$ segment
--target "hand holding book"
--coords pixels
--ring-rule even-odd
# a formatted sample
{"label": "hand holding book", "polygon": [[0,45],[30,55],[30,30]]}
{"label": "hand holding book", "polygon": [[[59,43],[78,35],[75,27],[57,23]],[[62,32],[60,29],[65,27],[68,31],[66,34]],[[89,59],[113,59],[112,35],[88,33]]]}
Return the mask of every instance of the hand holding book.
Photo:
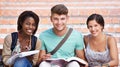
{"label": "hand holding book", "polygon": [[72,58],[64,59],[59,58],[55,59],[51,58],[46,60],[48,62],[54,65],[56,64],[60,66],[63,66],[73,61],[74,61],[78,62],[81,66],[85,66],[89,64],[88,63],[82,59],[81,59],[77,57],[70,57]]}
{"label": "hand holding book", "polygon": [[40,50],[35,50],[31,51],[23,52],[15,54],[8,59],[6,63],[6,64],[11,65],[15,62],[15,59],[19,57],[23,57],[33,55],[40,52],[38,51]]}
{"label": "hand holding book", "polygon": [[38,51],[40,50],[33,50],[35,51],[31,51],[23,52],[19,53],[19,57],[23,57],[32,55],[40,52]]}

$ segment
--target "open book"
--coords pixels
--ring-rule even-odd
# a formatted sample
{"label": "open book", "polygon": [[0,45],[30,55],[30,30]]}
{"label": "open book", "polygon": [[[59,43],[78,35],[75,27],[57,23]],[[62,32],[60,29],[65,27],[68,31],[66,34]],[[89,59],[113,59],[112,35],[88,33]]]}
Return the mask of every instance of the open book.
{"label": "open book", "polygon": [[38,51],[40,50],[35,50],[31,51],[23,52],[19,53],[19,57],[23,57],[32,55],[40,52]]}
{"label": "open book", "polygon": [[52,63],[53,64],[57,64],[61,66],[61,63],[63,65],[69,63],[73,61],[77,61],[80,65],[84,66],[88,63],[82,59],[81,59],[77,57],[72,57],[67,59],[56,58],[58,59],[54,58],[56,59],[52,58],[48,59],[45,61]]}
{"label": "open book", "polygon": [[23,57],[33,55],[40,52],[38,51],[40,50],[34,50],[32,51],[22,52],[14,55],[9,58],[6,63],[8,65],[12,65],[15,61],[15,59],[19,57]]}

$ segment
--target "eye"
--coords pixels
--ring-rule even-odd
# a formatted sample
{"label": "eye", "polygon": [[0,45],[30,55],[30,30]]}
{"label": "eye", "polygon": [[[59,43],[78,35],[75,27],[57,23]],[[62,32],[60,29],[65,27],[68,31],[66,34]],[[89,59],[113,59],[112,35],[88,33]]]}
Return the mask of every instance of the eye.
{"label": "eye", "polygon": [[34,24],[31,25],[35,27],[36,27],[36,26],[35,22]]}
{"label": "eye", "polygon": [[65,20],[65,18],[61,18],[61,20]]}
{"label": "eye", "polygon": [[53,20],[58,20],[58,18],[53,18]]}
{"label": "eye", "polygon": [[94,25],[96,27],[99,25]]}
{"label": "eye", "polygon": [[29,25],[31,24],[28,22],[24,24]]}
{"label": "eye", "polygon": [[88,26],[88,28],[92,28],[92,26]]}

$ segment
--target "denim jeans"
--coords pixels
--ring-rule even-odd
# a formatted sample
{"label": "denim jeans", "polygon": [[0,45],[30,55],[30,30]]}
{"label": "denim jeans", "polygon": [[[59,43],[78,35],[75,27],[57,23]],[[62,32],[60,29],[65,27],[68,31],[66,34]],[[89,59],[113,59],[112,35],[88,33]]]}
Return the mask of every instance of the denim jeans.
{"label": "denim jeans", "polygon": [[30,61],[25,57],[21,58],[18,58],[15,60],[14,67],[32,67],[32,65]]}

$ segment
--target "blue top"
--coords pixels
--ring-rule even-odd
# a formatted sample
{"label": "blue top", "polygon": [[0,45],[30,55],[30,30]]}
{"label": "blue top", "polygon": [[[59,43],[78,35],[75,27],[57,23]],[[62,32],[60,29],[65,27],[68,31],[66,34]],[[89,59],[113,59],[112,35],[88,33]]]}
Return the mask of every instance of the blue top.
{"label": "blue top", "polygon": [[[52,54],[52,58],[64,58],[65,59],[75,56],[75,50],[82,50],[84,48],[83,37],[81,33],[75,30],[73,30],[71,34],[64,44],[60,47],[58,51],[53,55]],[[47,52],[51,52],[58,44],[65,36],[66,34],[60,37],[61,36],[58,36],[54,33],[52,28],[50,29],[49,29],[41,33],[39,37],[42,42],[42,45],[41,50],[47,50]]]}

